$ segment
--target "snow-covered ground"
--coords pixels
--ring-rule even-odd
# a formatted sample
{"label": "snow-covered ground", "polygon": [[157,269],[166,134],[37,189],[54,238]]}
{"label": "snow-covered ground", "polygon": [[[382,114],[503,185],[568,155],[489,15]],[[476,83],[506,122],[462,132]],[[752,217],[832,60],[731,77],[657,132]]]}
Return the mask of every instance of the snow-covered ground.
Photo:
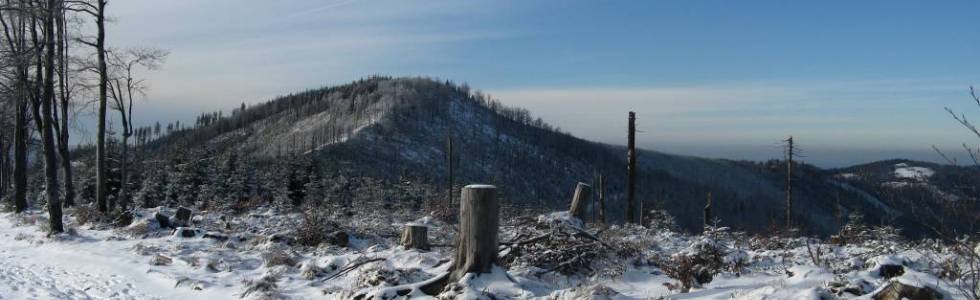
{"label": "snow-covered ground", "polygon": [[926,167],[918,167],[910,166],[904,163],[900,163],[895,165],[895,169],[894,174],[896,178],[905,179],[910,179],[918,181],[923,181],[927,179],[935,174],[934,170]]}
{"label": "snow-covered ground", "polygon": [[32,215],[24,218],[7,213],[0,218],[0,294],[1,299],[235,299],[235,295],[220,287],[204,290],[197,290],[186,288],[175,288],[174,274],[190,271],[185,268],[166,269],[150,265],[147,258],[133,253],[134,245],[145,243],[170,244],[166,239],[132,240],[116,240],[110,231],[80,230],[74,235],[63,235],[49,238],[33,223],[45,221]]}
{"label": "snow-covered ground", "polygon": [[[454,227],[427,217],[410,220],[417,215],[383,212],[352,215],[337,210],[330,221],[351,234],[348,247],[325,244],[313,248],[296,245],[294,232],[302,226],[303,214],[263,208],[236,217],[223,213],[196,214],[194,237],[182,237],[183,230],[160,229],[152,214],[160,209],[140,210],[133,225],[122,228],[74,226],[70,233],[47,238],[43,232],[44,215],[36,210],[22,215],[0,214],[0,299],[324,299],[350,299],[356,295],[429,298],[417,290],[397,293],[448,271]],[[582,262],[581,269],[546,271],[549,259],[573,251],[546,244],[533,253],[520,251],[516,245],[501,251],[505,266],[496,268],[492,274],[464,277],[454,290],[445,292],[440,298],[484,298],[491,293],[498,298],[546,299],[868,299],[892,281],[935,289],[947,299],[964,299],[936,275],[937,266],[950,256],[912,243],[877,240],[845,246],[824,243],[807,245],[807,239],[751,237],[721,230],[702,236],[635,227],[592,228],[559,213],[524,219],[503,220],[501,241],[527,240],[528,234],[551,233],[544,241],[577,247],[594,242],[589,236],[597,237],[604,246],[578,249],[633,249],[629,251],[611,250]],[[705,249],[718,249],[719,269],[710,282],[695,284],[688,293],[681,293],[679,281],[667,275],[681,256],[702,256]],[[406,250],[396,245],[398,227],[407,223],[429,225],[433,251]],[[902,274],[885,274],[887,266],[898,266]]]}

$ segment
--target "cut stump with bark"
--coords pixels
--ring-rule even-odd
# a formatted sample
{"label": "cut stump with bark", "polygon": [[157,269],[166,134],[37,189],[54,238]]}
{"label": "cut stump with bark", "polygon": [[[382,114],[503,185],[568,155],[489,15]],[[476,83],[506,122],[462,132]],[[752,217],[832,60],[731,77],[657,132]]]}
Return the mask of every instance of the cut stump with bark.
{"label": "cut stump with bark", "polygon": [[406,249],[410,249],[429,250],[427,234],[428,227],[421,225],[406,225],[403,229],[401,240],[401,245]]}
{"label": "cut stump with bark", "polygon": [[496,187],[491,185],[470,185],[463,188],[460,203],[460,228],[453,268],[454,279],[462,278],[465,273],[490,273],[493,265],[497,262],[499,218],[499,204],[496,198]]}
{"label": "cut stump with bark", "polygon": [[423,292],[430,295],[439,294],[449,283],[456,282],[469,273],[485,274],[492,272],[493,266],[498,264],[499,203],[496,197],[496,187],[492,185],[468,185],[462,189],[460,202],[459,231],[456,242],[456,252],[454,256],[453,264],[448,273],[438,276],[420,287]]}
{"label": "cut stump with bark", "polygon": [[590,185],[580,182],[579,182],[576,187],[569,211],[570,215],[579,219],[580,220],[585,221],[586,206],[591,200],[592,192],[592,188]]}

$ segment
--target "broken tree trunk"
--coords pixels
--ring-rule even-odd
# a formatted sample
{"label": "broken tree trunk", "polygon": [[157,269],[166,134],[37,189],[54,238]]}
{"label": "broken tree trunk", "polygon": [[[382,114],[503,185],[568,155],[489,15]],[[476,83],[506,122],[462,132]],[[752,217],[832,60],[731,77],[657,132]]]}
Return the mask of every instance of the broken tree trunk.
{"label": "broken tree trunk", "polygon": [[570,215],[579,219],[584,222],[585,220],[586,205],[591,199],[592,193],[592,189],[590,185],[580,182],[579,182],[576,187],[569,211]]}
{"label": "broken tree trunk", "polygon": [[423,225],[406,225],[403,229],[401,244],[405,249],[411,249],[428,250],[429,246],[427,236],[427,227]]}
{"label": "broken tree trunk", "polygon": [[601,224],[606,224],[605,202],[604,191],[604,183],[602,174],[600,172],[598,182],[598,210],[599,220]]}
{"label": "broken tree trunk", "polygon": [[636,157],[637,155],[635,147],[635,133],[636,129],[635,124],[635,112],[630,111],[628,115],[628,167],[627,188],[626,219],[626,223],[636,223],[636,201],[635,196],[636,174]]}
{"label": "broken tree trunk", "polygon": [[708,192],[706,202],[706,204],[704,208],[703,227],[703,228],[707,228],[707,227],[712,225],[711,214],[712,199],[712,195],[711,192]]}

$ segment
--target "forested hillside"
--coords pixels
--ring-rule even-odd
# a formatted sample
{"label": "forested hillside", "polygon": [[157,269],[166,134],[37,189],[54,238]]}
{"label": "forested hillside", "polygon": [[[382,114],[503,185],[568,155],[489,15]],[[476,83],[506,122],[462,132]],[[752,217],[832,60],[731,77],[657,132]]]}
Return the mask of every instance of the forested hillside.
{"label": "forested hillside", "polygon": [[[498,186],[505,205],[523,210],[548,210],[567,206],[577,181],[595,185],[597,176],[603,175],[607,215],[611,221],[623,220],[626,173],[626,148],[592,142],[563,133],[522,109],[504,106],[489,96],[461,84],[425,78],[372,77],[344,85],[311,90],[281,97],[256,106],[235,108],[230,115],[203,113],[194,127],[168,126],[173,129],[139,146],[141,171],[131,183],[138,194],[134,201],[149,208],[160,204],[238,207],[250,203],[270,203],[287,207],[326,203],[341,203],[355,206],[368,203],[417,209],[430,209],[447,205],[449,195],[449,143],[452,139],[453,182],[457,188],[468,183],[489,183]],[[718,224],[742,230],[758,232],[785,222],[785,162],[779,161],[756,163],[673,155],[646,150],[639,154],[638,198],[645,212],[662,209],[677,217],[680,227],[698,232],[703,224],[701,212],[710,191]],[[858,212],[875,225],[900,218],[900,203],[876,200],[883,193],[855,184],[847,184],[833,172],[806,165],[795,165],[792,220],[805,231],[820,234],[836,232],[849,214]],[[929,229],[907,218],[899,224],[913,235],[927,233]]]}

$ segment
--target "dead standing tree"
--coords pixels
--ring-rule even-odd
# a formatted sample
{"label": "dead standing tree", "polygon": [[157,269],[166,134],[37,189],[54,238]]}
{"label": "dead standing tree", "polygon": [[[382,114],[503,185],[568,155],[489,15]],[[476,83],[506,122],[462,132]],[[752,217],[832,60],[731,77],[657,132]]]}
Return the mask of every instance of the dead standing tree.
{"label": "dead standing tree", "polygon": [[636,159],[637,155],[635,147],[635,133],[636,129],[635,122],[635,112],[630,111],[628,117],[628,182],[627,187],[626,220],[627,223],[636,223],[636,202],[635,195],[636,173]]}
{"label": "dead standing tree", "polygon": [[453,198],[454,188],[454,149],[452,132],[451,127],[447,135],[446,154],[448,186],[447,191],[447,202],[449,207],[453,207],[453,203],[454,197]]}
{"label": "dead standing tree", "polygon": [[604,178],[600,172],[598,179],[598,210],[599,222],[602,224],[606,224],[607,220],[606,219],[605,211]]}
{"label": "dead standing tree", "polygon": [[792,220],[792,183],[794,158],[801,157],[798,147],[794,142],[793,136],[789,136],[784,142],[786,142],[785,148],[786,166],[785,195],[786,198],[785,203],[785,225],[788,230],[792,228],[793,225]]}
{"label": "dead standing tree", "polygon": [[711,212],[712,204],[712,196],[711,192],[707,192],[706,204],[704,208],[703,223],[703,228],[709,228],[707,227],[714,225],[710,222],[712,222],[712,216]]}
{"label": "dead standing tree", "polygon": [[128,174],[129,166],[128,161],[129,139],[134,132],[132,120],[134,99],[138,97],[145,97],[148,88],[144,80],[136,77],[137,68],[140,67],[146,70],[157,70],[168,55],[167,51],[149,48],[136,48],[123,51],[112,51],[108,52],[111,69],[108,87],[109,89],[112,109],[120,113],[122,127],[122,148],[120,162],[120,180],[121,184],[117,201],[121,207],[125,208],[129,202]]}

